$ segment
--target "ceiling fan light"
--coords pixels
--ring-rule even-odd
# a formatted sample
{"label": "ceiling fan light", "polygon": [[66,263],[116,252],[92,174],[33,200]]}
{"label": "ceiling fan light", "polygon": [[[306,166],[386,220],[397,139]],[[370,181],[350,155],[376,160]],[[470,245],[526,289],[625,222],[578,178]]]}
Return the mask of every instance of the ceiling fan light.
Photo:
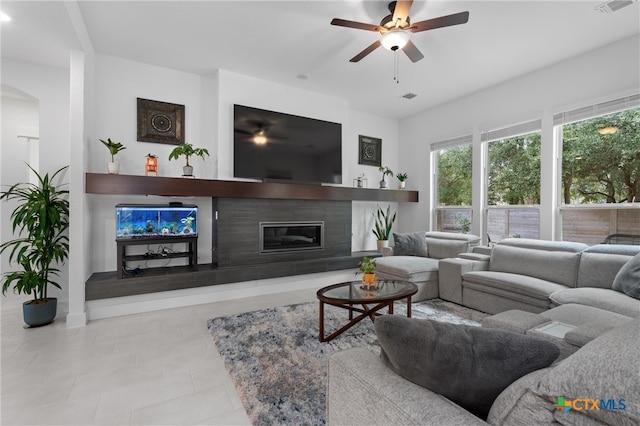
{"label": "ceiling fan light", "polygon": [[382,36],[381,41],[382,46],[387,49],[394,51],[398,49],[402,49],[408,42],[410,38],[410,34],[408,32],[401,30],[394,30],[388,32]]}
{"label": "ceiling fan light", "polygon": [[264,133],[264,131],[261,131],[254,135],[253,139],[254,143],[258,145],[262,145],[266,144],[267,140],[266,136]]}

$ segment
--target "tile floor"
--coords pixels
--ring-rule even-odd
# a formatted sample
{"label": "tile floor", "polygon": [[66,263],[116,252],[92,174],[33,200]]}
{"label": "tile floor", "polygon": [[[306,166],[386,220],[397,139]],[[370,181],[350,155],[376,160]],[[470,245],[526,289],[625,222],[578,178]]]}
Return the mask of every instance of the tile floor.
{"label": "tile floor", "polygon": [[315,300],[315,289],[309,289],[125,316],[92,321],[84,328],[67,329],[64,319],[48,326],[34,329],[23,329],[21,303],[28,298],[12,295],[2,297],[1,334],[1,425],[187,425],[249,425],[250,422],[207,330],[206,323],[209,318],[270,307]]}

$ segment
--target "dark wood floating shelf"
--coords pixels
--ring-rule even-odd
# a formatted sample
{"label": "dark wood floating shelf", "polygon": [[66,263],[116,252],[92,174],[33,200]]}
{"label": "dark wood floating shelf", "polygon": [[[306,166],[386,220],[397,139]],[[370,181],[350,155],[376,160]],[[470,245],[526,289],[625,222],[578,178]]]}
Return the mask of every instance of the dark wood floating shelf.
{"label": "dark wood floating shelf", "polygon": [[132,175],[121,175],[86,173],[86,193],[99,194],[146,195],[169,196],[186,196],[232,198],[277,199],[322,200],[380,201],[397,202],[418,202],[418,191],[407,190],[373,189],[280,183],[271,183],[179,178]]}

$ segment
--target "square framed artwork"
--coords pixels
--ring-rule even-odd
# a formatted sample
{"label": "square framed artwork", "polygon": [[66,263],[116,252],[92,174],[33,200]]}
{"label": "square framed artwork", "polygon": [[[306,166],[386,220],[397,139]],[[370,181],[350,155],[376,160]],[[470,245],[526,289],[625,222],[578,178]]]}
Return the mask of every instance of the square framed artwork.
{"label": "square framed artwork", "polygon": [[369,137],[367,136],[359,135],[359,164],[380,167],[381,165],[381,146],[382,140],[378,138]]}
{"label": "square framed artwork", "polygon": [[185,143],[184,132],[185,110],[185,105],[174,104],[146,99],[137,98],[137,140],[143,142],[150,142],[177,145]]}

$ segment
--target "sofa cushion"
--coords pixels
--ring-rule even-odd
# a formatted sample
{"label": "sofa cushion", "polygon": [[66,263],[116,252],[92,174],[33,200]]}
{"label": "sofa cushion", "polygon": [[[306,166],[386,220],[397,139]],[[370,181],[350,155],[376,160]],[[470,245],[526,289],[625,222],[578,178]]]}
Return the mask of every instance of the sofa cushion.
{"label": "sofa cushion", "polygon": [[[640,387],[637,380],[640,361],[640,321],[634,320],[607,332],[584,346],[578,351],[558,364],[556,368],[542,379],[536,390],[538,394],[551,401],[556,401],[562,396],[566,402],[577,399],[592,398],[607,404],[609,408],[615,407],[619,410],[606,409],[588,410],[582,409],[554,410],[555,420],[563,424],[592,424],[598,422],[611,425],[640,424]],[[622,411],[621,398],[626,407]]]}
{"label": "sofa cushion", "polygon": [[571,287],[576,287],[577,272],[580,256],[580,252],[560,251],[553,251],[548,249],[534,249],[526,247],[518,247],[501,243],[494,246],[491,256],[489,267],[490,271],[513,273],[537,278]]}
{"label": "sofa cushion", "polygon": [[435,259],[454,258],[460,253],[463,253],[469,251],[469,242],[464,240],[444,239],[427,237],[426,239],[427,249],[430,257]]}
{"label": "sofa cushion", "polygon": [[607,253],[602,250],[594,251],[588,249],[581,253],[578,275],[577,287],[597,287],[610,289],[618,272],[631,258],[631,256],[611,251]]}
{"label": "sofa cushion", "polygon": [[481,418],[486,418],[492,403],[499,393],[518,378],[535,370],[546,367],[556,359],[560,352],[556,345],[543,339],[502,330],[447,323],[423,319],[415,319],[392,315],[387,315],[376,318],[375,327],[381,349],[381,358],[391,369],[406,379],[429,389],[448,398]]}
{"label": "sofa cushion", "polygon": [[[463,274],[463,278],[465,282],[478,284],[483,286],[488,293],[496,293],[503,294],[505,291],[542,300],[548,303],[549,296],[556,291],[568,288],[560,284],[529,276],[513,273],[486,271],[471,271]],[[483,287],[475,286],[478,290]]]}
{"label": "sofa cushion", "polygon": [[638,253],[625,264],[624,264],[615,277],[612,287],[613,289],[636,299],[640,299],[640,253]]}
{"label": "sofa cushion", "polygon": [[394,255],[415,256],[428,257],[427,247],[425,237],[425,232],[416,232],[414,233],[393,233],[394,247]]}
{"label": "sofa cushion", "polygon": [[564,304],[537,315],[540,317],[559,322],[572,325],[576,327],[565,334],[564,340],[572,345],[580,347],[607,331],[631,320],[631,317],[623,315],[610,311],[586,305],[572,304]]}
{"label": "sofa cushion", "polygon": [[402,281],[417,282],[427,281],[438,278],[438,265],[439,261],[435,259],[413,256],[389,256],[376,259],[376,274],[382,279],[398,280]]}
{"label": "sofa cushion", "polygon": [[557,305],[562,305],[572,303],[591,306],[635,318],[640,316],[640,300],[632,298],[624,294],[610,289],[592,288],[581,288],[567,289],[556,291],[550,295],[550,300]]}

